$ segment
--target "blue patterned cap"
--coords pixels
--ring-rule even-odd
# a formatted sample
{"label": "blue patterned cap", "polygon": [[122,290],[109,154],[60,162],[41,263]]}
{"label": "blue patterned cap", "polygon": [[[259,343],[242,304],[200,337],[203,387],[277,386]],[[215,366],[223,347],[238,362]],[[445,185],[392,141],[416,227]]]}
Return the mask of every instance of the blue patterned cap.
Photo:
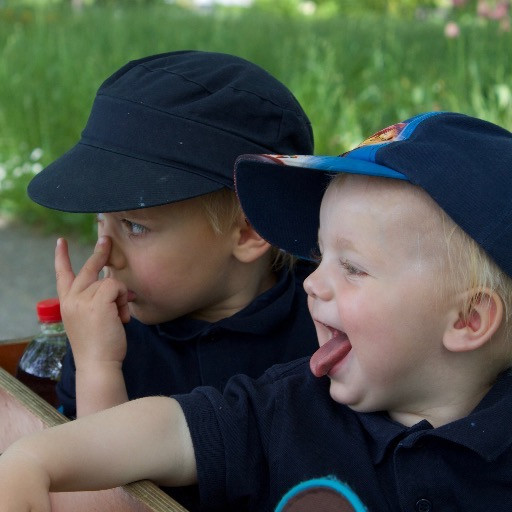
{"label": "blue patterned cap", "polygon": [[244,212],[254,227],[266,240],[297,256],[309,259],[316,248],[320,206],[323,195],[332,175],[339,173],[359,174],[405,180],[424,189],[454,221],[478,243],[508,275],[512,276],[512,160],[512,133],[492,123],[462,114],[449,112],[427,112],[386,128],[368,138],[354,149],[338,156],[244,155],[238,158],[235,168],[236,187]]}

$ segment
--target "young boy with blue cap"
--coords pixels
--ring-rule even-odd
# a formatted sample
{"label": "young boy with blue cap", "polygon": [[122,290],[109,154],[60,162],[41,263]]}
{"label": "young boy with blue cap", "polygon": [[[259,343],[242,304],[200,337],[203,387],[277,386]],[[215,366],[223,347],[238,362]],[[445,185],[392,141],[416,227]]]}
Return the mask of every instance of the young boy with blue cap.
{"label": "young boy with blue cap", "polygon": [[311,357],[272,367],[259,380],[235,375],[222,392],[206,386],[184,395],[140,399],[18,441],[0,457],[0,496],[7,496],[7,511],[42,510],[49,490],[98,489],[146,478],[168,485],[198,482],[204,510],[292,511],[294,499],[333,481],[331,489],[345,497],[346,510],[395,511],[511,510],[512,473],[512,387],[510,329],[512,301],[512,133],[489,122],[456,113],[431,111],[380,131],[353,150],[337,157],[264,155],[245,155],[236,164],[236,184],[242,206],[251,223],[267,240],[295,254],[317,258],[319,266],[304,282],[320,348]]}

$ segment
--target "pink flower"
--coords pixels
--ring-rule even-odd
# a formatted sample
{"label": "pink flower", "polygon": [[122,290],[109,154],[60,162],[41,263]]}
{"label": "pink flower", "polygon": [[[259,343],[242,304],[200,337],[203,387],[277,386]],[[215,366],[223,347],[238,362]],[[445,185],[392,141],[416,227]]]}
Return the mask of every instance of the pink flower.
{"label": "pink flower", "polygon": [[495,8],[489,13],[489,18],[496,20],[499,20],[505,18],[508,14],[509,6],[508,2],[504,1],[505,2],[500,2],[496,4]]}
{"label": "pink flower", "polygon": [[445,25],[444,31],[444,35],[448,38],[453,38],[451,39],[458,37],[460,34],[460,29],[457,23],[453,22],[450,22]]}
{"label": "pink flower", "polygon": [[484,0],[479,0],[478,4],[477,5],[477,12],[478,16],[484,17],[488,17],[490,15],[491,11],[489,4]]}

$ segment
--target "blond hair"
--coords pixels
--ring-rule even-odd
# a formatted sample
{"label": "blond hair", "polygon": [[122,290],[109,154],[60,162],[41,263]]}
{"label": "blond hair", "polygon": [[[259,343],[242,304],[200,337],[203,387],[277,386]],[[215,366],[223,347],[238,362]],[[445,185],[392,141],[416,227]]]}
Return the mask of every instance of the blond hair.
{"label": "blond hair", "polygon": [[[214,232],[219,235],[224,233],[235,226],[244,216],[240,203],[234,190],[223,188],[217,191],[203,195],[198,197],[199,201]],[[291,255],[283,251],[276,247],[271,246],[270,252],[271,258],[271,266],[272,270],[277,271],[283,268],[292,268],[295,262],[295,258]]]}
{"label": "blond hair", "polygon": [[504,323],[506,336],[508,335],[511,327],[512,303],[512,278],[502,270],[478,243],[474,240],[445,213],[439,208],[442,213],[445,230],[445,236],[450,273],[455,278],[450,280],[458,294],[468,290],[474,290],[472,296],[467,298],[467,302],[464,306],[464,311],[469,312],[471,308],[471,303],[480,292],[486,291],[497,294],[501,298],[504,308]]}

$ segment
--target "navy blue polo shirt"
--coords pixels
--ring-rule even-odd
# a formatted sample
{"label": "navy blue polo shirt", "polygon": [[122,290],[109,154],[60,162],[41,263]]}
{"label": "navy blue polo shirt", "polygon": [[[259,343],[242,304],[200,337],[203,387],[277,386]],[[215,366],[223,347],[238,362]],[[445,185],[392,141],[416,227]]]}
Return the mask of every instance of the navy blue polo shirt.
{"label": "navy blue polo shirt", "polygon": [[[276,284],[235,315],[212,324],[183,317],[168,323],[148,326],[133,319],[125,326],[127,338],[127,356],[122,364],[129,400],[147,396],[187,393],[198,386],[207,385],[222,389],[231,376],[242,373],[256,378],[274,364],[290,361],[313,353],[317,347],[315,330],[307,308],[306,295],[302,286],[303,280],[314,268],[306,262],[298,262],[293,272],[281,271]],[[64,361],[61,379],[57,387],[57,393],[65,415],[71,417],[76,416],[75,367],[72,353],[69,349]]]}
{"label": "navy blue polo shirt", "polygon": [[191,433],[196,455],[202,510],[270,512],[289,489],[302,481],[331,475],[349,485],[371,512],[452,512],[471,511],[508,512],[512,510],[512,371],[503,373],[475,410],[466,417],[435,429],[425,420],[409,428],[395,422],[386,413],[358,413],[330,399],[328,378],[316,378],[310,373],[308,358],[273,367],[258,380],[236,375],[225,388],[223,394],[212,388],[197,388],[191,394],[176,396],[184,411]]}

